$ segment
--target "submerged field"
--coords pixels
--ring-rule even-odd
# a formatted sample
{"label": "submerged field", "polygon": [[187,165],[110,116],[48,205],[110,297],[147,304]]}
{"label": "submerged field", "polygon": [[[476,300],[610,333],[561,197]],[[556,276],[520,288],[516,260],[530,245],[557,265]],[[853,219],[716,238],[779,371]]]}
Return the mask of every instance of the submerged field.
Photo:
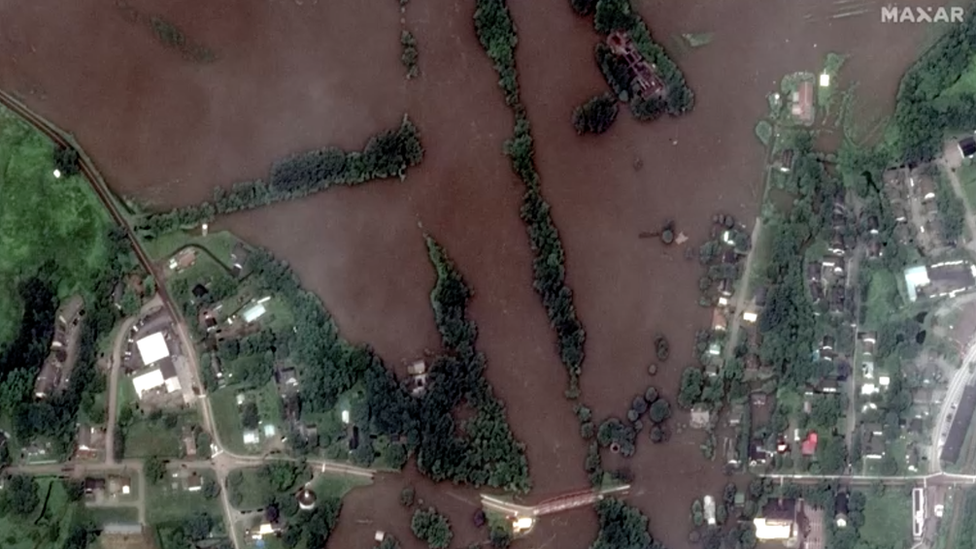
{"label": "submerged field", "polygon": [[[299,201],[229,216],[216,224],[288,261],[331,312],[347,339],[371,344],[401,376],[407,363],[439,346],[428,298],[435,275],[424,253],[423,231],[435,232],[475,291],[470,313],[480,328],[478,346],[488,355],[487,377],[506,406],[515,437],[526,442],[535,500],[589,486],[582,466],[586,450],[564,392],[566,382],[545,314],[532,287],[531,256],[519,214],[521,188],[501,150],[511,131],[511,115],[497,86],[497,77],[473,33],[471,4],[436,6],[413,0],[400,15],[395,2],[368,8],[352,0],[295,3],[278,0],[240,7],[226,0],[204,4],[183,0],[166,5],[167,16],[216,55],[211,63],[188,61],[130,22],[115,4],[90,1],[0,7],[0,18],[16,23],[0,42],[10,53],[0,61],[0,84],[76,135],[116,191],[156,205],[184,205],[210,198],[212,187],[264,175],[273,159],[326,144],[352,149],[377,130],[393,126],[407,111],[420,130],[427,153],[403,183],[393,180],[331,190]],[[862,118],[871,121],[891,107],[899,76],[917,54],[923,28],[877,24],[876,10],[842,19],[835,4],[803,6],[753,1],[724,5],[635,2],[661,43],[681,33],[711,33],[711,43],[675,55],[697,97],[694,113],[643,125],[624,115],[601,137],[577,137],[569,120],[574,106],[606,88],[592,55],[597,38],[590,22],[574,15],[567,0],[511,4],[519,31],[518,60],[522,93],[535,132],[537,169],[566,248],[568,276],[588,338],[582,381],[583,399],[600,418],[624,414],[631,398],[650,383],[673,400],[680,370],[692,360],[693,332],[708,323],[708,311],[697,306],[699,265],[682,257],[684,250],[637,238],[672,218],[695,246],[705,239],[710,215],[722,210],[750,224],[757,213],[764,158],[752,128],[766,110],[765,96],[786,72],[819,70],[826,51],[853,53],[841,74],[857,76]],[[644,430],[634,459],[607,464],[628,467],[640,482],[629,498],[651,518],[651,531],[671,548],[686,545],[691,499],[719,491],[726,481],[719,464],[700,457],[701,433],[683,432],[664,445],[651,445]],[[478,498],[471,489],[432,485],[410,472],[350,492],[330,547],[365,546],[378,526],[396,534],[405,548],[422,547],[409,532],[409,512],[396,501],[401,488],[409,482],[451,518],[458,546],[483,538],[470,523]],[[533,546],[580,545],[593,537],[597,519],[588,511],[544,519],[527,543]],[[407,83],[399,59],[400,16],[418,40],[420,76]],[[654,379],[647,375],[657,331],[669,336],[673,353]],[[129,4],[147,12],[156,8],[147,1]],[[64,50],[91,63],[68,62]]]}

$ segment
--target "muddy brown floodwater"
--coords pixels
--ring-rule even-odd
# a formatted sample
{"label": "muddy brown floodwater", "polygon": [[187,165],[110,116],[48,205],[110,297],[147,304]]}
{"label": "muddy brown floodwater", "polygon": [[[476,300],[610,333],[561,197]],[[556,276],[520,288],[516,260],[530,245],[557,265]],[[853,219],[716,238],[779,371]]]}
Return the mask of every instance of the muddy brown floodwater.
{"label": "muddy brown floodwater", "polygon": [[[218,223],[293,264],[306,286],[320,295],[349,339],[370,343],[396,369],[439,345],[428,300],[434,277],[421,237],[426,230],[445,245],[476,292],[471,311],[480,328],[479,344],[489,358],[488,377],[508,407],[514,433],[527,444],[536,500],[587,486],[582,464],[586,450],[563,392],[566,382],[545,314],[531,286],[531,255],[518,214],[521,189],[500,149],[512,126],[492,68],[473,33],[471,2],[412,0],[402,17],[419,42],[421,77],[407,83],[399,59],[400,12],[393,0],[129,1],[128,12],[112,1],[0,2],[0,84],[77,137],[117,192],[166,207],[208,199],[215,185],[265,176],[271,161],[287,154],[329,144],[358,149],[372,133],[395,126],[408,111],[422,131],[428,155],[403,183],[389,181],[331,191],[297,202],[231,216]],[[765,95],[785,72],[819,70],[826,51],[853,53],[842,73],[841,86],[857,81],[863,120],[889,112],[900,76],[932,32],[921,25],[880,24],[880,2],[860,3],[863,14],[840,18],[845,3],[654,1],[637,2],[653,33],[668,46],[676,33],[712,32],[713,44],[677,56],[698,99],[692,115],[641,126],[624,112],[611,130],[600,138],[576,137],[569,122],[572,107],[606,88],[593,61],[594,34],[589,21],[574,16],[566,0],[511,2],[519,33],[518,61],[523,95],[533,124],[542,183],[567,249],[569,279],[588,335],[583,381],[584,400],[602,417],[623,414],[631,398],[652,383],[673,401],[680,369],[691,361],[693,332],[708,321],[707,311],[696,307],[698,266],[683,259],[683,250],[636,237],[672,218],[695,246],[706,237],[708,217],[721,209],[751,223],[757,211],[763,158],[752,128],[766,108]],[[644,431],[636,456],[624,464],[637,478],[629,499],[651,517],[651,530],[671,548],[685,547],[690,501],[706,492],[718,495],[725,481],[719,464],[700,457],[701,434],[684,432],[665,445],[651,446]],[[395,533],[409,548],[422,547],[409,533],[409,512],[396,502],[406,482],[452,518],[457,547],[484,537],[470,525],[478,495],[473,490],[429,483],[411,470],[350,493],[330,547],[366,547],[377,528]],[[585,547],[597,528],[593,513],[580,510],[543,520],[521,547]],[[148,28],[125,18],[130,11],[163,17],[217,55],[213,64],[194,64],[158,42]],[[656,331],[670,337],[673,355],[655,379],[646,375]],[[687,422],[679,411],[672,424]]]}

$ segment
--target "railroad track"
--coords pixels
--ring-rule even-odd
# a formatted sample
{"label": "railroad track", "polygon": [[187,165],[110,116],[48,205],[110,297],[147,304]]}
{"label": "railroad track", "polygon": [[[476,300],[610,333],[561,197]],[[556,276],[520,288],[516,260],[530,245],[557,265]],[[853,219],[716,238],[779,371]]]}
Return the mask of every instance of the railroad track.
{"label": "railroad track", "polygon": [[[98,170],[77,143],[65,132],[33,111],[6,91],[0,89],[0,103],[23,119],[54,142],[58,146],[75,150],[78,154],[78,163],[80,171],[116,224],[123,228],[142,267],[158,281],[162,280],[151,259],[142,247],[132,227],[119,210],[112,194]],[[174,305],[164,285],[157,282],[156,289],[164,305],[176,323],[183,322],[182,314]]]}

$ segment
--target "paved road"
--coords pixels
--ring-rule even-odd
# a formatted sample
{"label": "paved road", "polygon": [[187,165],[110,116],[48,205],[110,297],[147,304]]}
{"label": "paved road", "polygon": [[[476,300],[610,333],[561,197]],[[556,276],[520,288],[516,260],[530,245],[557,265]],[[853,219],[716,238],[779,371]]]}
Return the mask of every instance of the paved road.
{"label": "paved road", "polygon": [[[200,375],[200,366],[194,345],[181,310],[169,296],[162,277],[125,216],[121,212],[110,189],[92,161],[71,136],[27,107],[7,92],[0,90],[0,103],[42,132],[59,146],[76,150],[79,155],[78,165],[80,170],[97,196],[112,218],[125,232],[140,264],[157,282],[157,297],[170,314],[193,377],[194,393],[201,395],[198,399],[204,429],[211,434],[219,461],[213,464],[222,483],[228,471],[235,466],[255,465],[268,460],[293,458],[246,456],[233,454],[222,449],[209,401],[204,393]],[[106,462],[98,465],[74,465],[81,470],[96,473],[115,472],[129,468],[138,469],[141,488],[146,487],[141,463],[128,460],[115,464],[112,454],[115,421],[110,421],[106,444]],[[373,471],[326,460],[309,460],[310,464],[320,467],[323,471],[372,477]],[[14,468],[10,470],[28,472],[35,471],[39,474],[64,474],[61,470],[64,465],[54,464],[47,469],[30,467]],[[114,416],[117,394],[117,361],[113,361],[112,387],[110,394],[110,415]],[[145,489],[140,489],[140,521],[145,524]],[[232,523],[228,523],[236,549],[243,547]],[[233,517],[233,509],[226,497],[222,498],[226,518]],[[119,334],[126,334],[124,328]]]}
{"label": "paved road", "polygon": [[969,343],[960,368],[953,375],[949,383],[947,392],[940,408],[932,434],[932,441],[930,449],[929,461],[933,471],[941,471],[940,457],[942,434],[948,431],[950,423],[948,416],[954,411],[954,407],[958,403],[965,388],[976,381],[976,374],[972,368],[976,363],[976,336]]}
{"label": "paved road", "polygon": [[480,499],[485,510],[500,512],[508,516],[525,517],[539,517],[593,504],[602,499],[607,495],[624,493],[630,489],[631,485],[623,485],[598,491],[588,490],[577,492],[546,500],[537,505],[531,506],[516,504],[490,495],[482,494]]}
{"label": "paved road", "polygon": [[741,274],[742,286],[738,289],[731,323],[727,332],[729,336],[724,352],[724,360],[729,361],[732,357],[738,342],[740,331],[739,329],[747,297],[750,293],[752,264],[756,254],[756,250],[763,227],[761,217],[757,217],[751,236],[751,245]]}
{"label": "paved road", "polygon": [[118,382],[122,359],[122,351],[127,341],[130,328],[136,321],[138,317],[130,317],[123,320],[120,325],[113,344],[112,358],[110,365],[109,401],[108,406],[106,435],[105,440],[105,458],[107,464],[115,464],[114,449],[114,441],[117,422],[118,394]]}

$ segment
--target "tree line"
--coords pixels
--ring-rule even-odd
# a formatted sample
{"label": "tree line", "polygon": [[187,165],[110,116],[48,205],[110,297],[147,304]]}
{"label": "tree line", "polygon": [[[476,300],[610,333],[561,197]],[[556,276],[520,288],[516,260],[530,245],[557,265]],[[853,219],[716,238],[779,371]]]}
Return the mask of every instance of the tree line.
{"label": "tree line", "polygon": [[515,116],[514,135],[505,143],[504,150],[511,160],[513,169],[525,185],[520,216],[527,229],[533,255],[534,288],[540,296],[557,339],[557,349],[570,377],[568,397],[578,396],[578,379],[584,357],[585,332],[573,302],[573,293],[566,281],[565,252],[548,204],[542,194],[540,179],[534,163],[534,149],[529,120],[520,98],[515,61],[516,29],[505,0],[477,0],[474,18],[476,34],[499,75],[499,84],[505,94],[506,102],[513,110]]}
{"label": "tree line", "polygon": [[272,165],[268,182],[260,180],[236,183],[228,190],[217,186],[212,201],[149,215],[137,227],[143,235],[150,238],[185,227],[194,226],[212,219],[217,215],[255,208],[282,201],[301,198],[337,185],[356,185],[367,181],[397,176],[403,179],[408,168],[419,164],[423,157],[423,149],[417,128],[405,114],[399,128],[385,131],[370,138],[363,150],[347,152],[334,147],[315,150],[291,156],[278,161]]}
{"label": "tree line", "polygon": [[575,11],[582,17],[594,16],[594,29],[603,37],[615,31],[627,33],[634,42],[635,47],[645,60],[655,66],[657,74],[666,85],[666,95],[644,99],[631,92],[631,75],[626,63],[612,52],[608,46],[601,41],[595,48],[596,61],[609,85],[619,99],[629,102],[633,115],[640,120],[653,120],[665,113],[675,116],[688,112],[694,107],[694,94],[688,86],[683,73],[660,44],[655,41],[641,16],[633,9],[629,0],[570,0]]}
{"label": "tree line", "polygon": [[590,549],[665,549],[664,545],[658,540],[653,539],[648,530],[648,519],[637,508],[630,506],[617,498],[609,497],[601,500],[595,505],[598,517],[599,530],[596,539],[590,544]]}

